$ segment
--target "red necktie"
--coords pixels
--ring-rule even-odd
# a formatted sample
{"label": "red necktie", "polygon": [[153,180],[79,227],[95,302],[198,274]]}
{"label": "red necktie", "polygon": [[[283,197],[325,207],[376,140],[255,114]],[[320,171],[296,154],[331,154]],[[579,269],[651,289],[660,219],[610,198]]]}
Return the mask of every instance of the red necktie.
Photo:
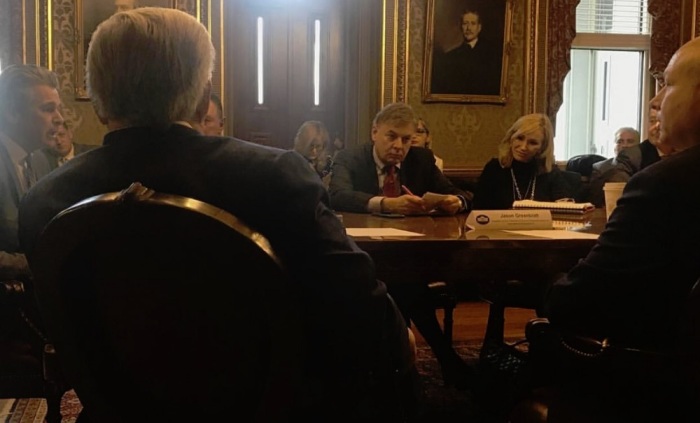
{"label": "red necktie", "polygon": [[396,178],[395,166],[385,166],[385,175],[382,192],[385,197],[398,197],[398,186]]}

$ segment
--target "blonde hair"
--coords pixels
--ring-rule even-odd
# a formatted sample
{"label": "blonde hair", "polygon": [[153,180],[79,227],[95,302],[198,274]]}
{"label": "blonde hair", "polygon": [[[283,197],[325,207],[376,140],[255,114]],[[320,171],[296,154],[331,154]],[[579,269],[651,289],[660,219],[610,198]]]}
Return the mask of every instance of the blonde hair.
{"label": "blonde hair", "polygon": [[319,134],[323,143],[322,148],[313,164],[317,171],[322,171],[329,159],[328,148],[330,141],[329,131],[321,121],[311,121],[305,121],[299,128],[294,139],[294,150],[306,157],[309,151],[310,144],[315,134]]}
{"label": "blonde hair", "polygon": [[537,174],[550,173],[555,163],[553,147],[553,139],[554,131],[550,120],[547,115],[539,113],[534,113],[522,116],[510,127],[501,141],[498,148],[498,158],[502,167],[509,168],[512,166],[513,157],[511,147],[513,139],[521,135],[529,135],[541,129],[543,135],[542,144],[540,151],[533,159],[537,164]]}
{"label": "blonde hair", "polygon": [[87,89],[97,113],[102,118],[122,120],[131,125],[146,126],[165,129],[175,121],[191,119],[213,72],[215,51],[207,29],[192,16],[180,10],[167,8],[146,7],[114,14],[98,26],[91,39],[87,57]]}

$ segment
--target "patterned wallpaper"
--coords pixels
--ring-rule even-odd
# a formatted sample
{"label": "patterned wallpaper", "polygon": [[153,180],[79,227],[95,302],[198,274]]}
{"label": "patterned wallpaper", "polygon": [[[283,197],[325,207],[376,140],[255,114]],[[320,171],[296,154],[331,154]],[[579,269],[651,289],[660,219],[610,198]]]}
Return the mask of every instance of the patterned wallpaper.
{"label": "patterned wallpaper", "polygon": [[[87,144],[101,144],[106,129],[99,121],[93,110],[91,103],[87,100],[76,100],[77,83],[75,79],[76,69],[75,57],[78,44],[76,41],[80,30],[76,28],[75,20],[76,0],[51,0],[53,14],[52,27],[52,36],[53,69],[58,75],[62,89],[61,95],[65,106],[65,117],[72,125],[74,129],[74,138],[75,142]],[[192,14],[196,11],[196,0],[178,0],[176,3],[178,8]],[[95,0],[83,0],[83,2],[93,1]]]}
{"label": "patterned wallpaper", "polygon": [[512,42],[507,72],[508,76],[507,101],[505,105],[494,104],[442,103],[422,103],[422,94],[423,66],[426,31],[426,14],[427,0],[413,0],[411,4],[409,28],[409,39],[407,81],[408,79],[407,101],[428,124],[431,132],[433,151],[444,160],[445,168],[476,169],[480,170],[489,159],[497,154],[497,145],[509,126],[522,114],[525,91],[524,82],[525,62],[525,2],[514,0]]}

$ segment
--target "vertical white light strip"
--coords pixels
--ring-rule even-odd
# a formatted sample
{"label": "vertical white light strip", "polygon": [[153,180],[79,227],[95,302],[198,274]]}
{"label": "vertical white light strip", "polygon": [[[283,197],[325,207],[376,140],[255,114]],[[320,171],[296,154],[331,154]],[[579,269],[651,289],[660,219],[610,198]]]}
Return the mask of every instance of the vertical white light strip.
{"label": "vertical white light strip", "polygon": [[315,28],[314,41],[314,61],[313,66],[314,100],[314,105],[319,107],[320,101],[320,28],[320,20],[316,19],[314,23]]}
{"label": "vertical white light strip", "polygon": [[264,103],[264,71],[263,64],[264,66],[263,56],[264,52],[263,33],[264,35],[263,26],[264,22],[262,17],[257,17],[257,64],[258,100],[258,104],[261,105]]}

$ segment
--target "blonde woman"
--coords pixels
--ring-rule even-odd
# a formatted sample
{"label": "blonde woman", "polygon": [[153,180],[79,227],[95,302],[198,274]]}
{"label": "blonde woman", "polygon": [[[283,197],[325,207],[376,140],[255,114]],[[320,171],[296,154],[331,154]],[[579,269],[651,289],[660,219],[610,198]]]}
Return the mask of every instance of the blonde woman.
{"label": "blonde woman", "polygon": [[[416,130],[411,139],[412,146],[416,147],[421,147],[431,149],[431,143],[432,141],[429,128],[423,118],[418,118],[417,121]],[[444,170],[443,160],[439,157],[433,153],[435,159],[435,163],[438,168],[442,171]]]}
{"label": "blonde woman", "polygon": [[305,121],[299,128],[295,137],[293,149],[306,158],[310,165],[317,173],[327,187],[329,182],[332,162],[328,149],[330,140],[328,131],[322,122],[310,120],[312,121]]}
{"label": "blonde woman", "polygon": [[474,198],[474,209],[511,209],[514,201],[528,199],[542,201],[551,201],[574,196],[562,173],[556,166],[553,149],[553,129],[549,118],[543,114],[536,113],[522,116],[509,128],[498,147],[498,157],[492,159],[484,166],[477,185]]}

